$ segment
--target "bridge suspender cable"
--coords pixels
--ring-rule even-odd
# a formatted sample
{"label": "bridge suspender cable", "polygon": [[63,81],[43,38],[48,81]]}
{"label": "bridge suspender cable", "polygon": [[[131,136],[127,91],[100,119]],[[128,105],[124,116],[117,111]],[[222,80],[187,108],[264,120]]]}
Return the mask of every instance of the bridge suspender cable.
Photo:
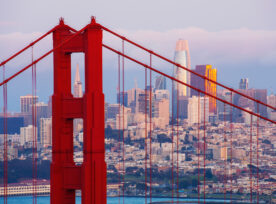
{"label": "bridge suspender cable", "polygon": [[203,131],[204,136],[203,134],[204,144],[204,158],[203,156],[204,163],[203,161],[204,165],[204,204],[205,204],[206,193],[205,189],[206,191],[206,171],[205,166],[206,168],[206,162],[205,164],[206,160],[206,122],[205,124],[206,116],[206,97],[204,94],[204,105],[203,103],[204,110],[203,129],[204,133]]}
{"label": "bridge suspender cable", "polygon": [[[123,204],[124,204],[125,188],[125,125],[124,116],[125,114],[124,109],[125,103],[124,98],[125,92],[124,94],[125,75],[125,66],[124,55],[122,58],[122,84],[123,94],[122,98],[123,98],[122,104],[123,104],[122,108],[123,116],[122,115],[123,119],[123,124],[122,129],[123,127],[122,132],[123,132],[122,139],[123,145],[122,149],[123,151]],[[124,53],[125,52],[124,41],[123,39],[122,44],[122,53]]]}
{"label": "bridge suspender cable", "polygon": [[253,194],[252,189],[253,185],[252,180],[252,168],[253,170],[252,165],[252,133],[253,135],[252,128],[253,118],[251,114],[250,121],[250,153],[249,151],[250,155],[250,165],[249,169],[250,173],[250,203],[252,203],[252,195],[253,197],[252,192]]}
{"label": "bridge suspender cable", "polygon": [[[150,105],[149,109],[150,123],[150,135],[149,133],[150,146],[149,150],[150,150],[149,156],[150,162],[150,169],[149,167],[150,171],[150,203],[152,203],[152,70],[150,70],[150,88],[149,95],[150,93],[149,100],[149,107]],[[150,53],[150,66],[152,66],[152,56]]]}
{"label": "bridge suspender cable", "polygon": [[147,137],[148,139],[147,134],[148,134],[147,129],[147,96],[148,92],[147,87],[147,70],[145,67],[145,86],[144,97],[144,101],[145,105],[144,103],[145,119],[144,117],[145,121],[144,120],[145,124],[145,142],[144,146],[145,154],[144,163],[145,161],[144,165],[145,171],[144,170],[145,178],[145,204],[147,204],[147,147],[148,149],[147,144]]}
{"label": "bridge suspender cable", "polygon": [[197,148],[198,164],[198,171],[197,169],[198,173],[198,204],[200,203],[200,122],[201,124],[200,117],[200,92],[198,92],[198,123],[197,132],[198,130],[197,135]]}
{"label": "bridge suspender cable", "polygon": [[[33,148],[32,146],[33,152],[33,204],[37,204],[37,120],[36,97],[36,64],[33,64],[32,67],[32,97],[31,101],[32,109],[32,123],[33,127],[32,130]],[[34,59],[33,54],[33,45],[31,49],[32,51],[32,64]]]}
{"label": "bridge suspender cable", "polygon": [[172,202],[173,204],[174,196],[174,171],[173,173],[174,169],[174,159],[173,155],[174,149],[174,102],[175,98],[174,100],[175,95],[173,87],[174,87],[174,83],[176,83],[172,80],[171,79],[172,83],[172,109],[171,126],[171,145],[172,143],[171,148],[171,158],[172,162],[170,163],[172,163],[171,174],[172,180],[171,178],[172,194]]}
{"label": "bridge suspender cable", "polygon": [[176,167],[176,177],[177,175],[176,181],[177,179],[176,183],[177,187],[176,185],[177,201],[178,204],[179,200],[179,83],[177,83],[177,104],[176,108],[177,108],[176,112],[177,114],[176,118],[177,132],[176,137],[177,135],[177,140],[176,144],[177,148],[176,152],[177,156]]}
{"label": "bridge suspender cable", "polygon": [[[233,174],[232,169],[233,165],[232,167],[233,153],[233,126],[232,122],[233,118],[232,119],[233,115],[232,116],[233,112],[233,109],[230,105],[229,109],[230,107],[230,175],[231,179],[230,190],[230,201],[232,204],[232,199],[233,183]],[[230,94],[230,103],[232,103],[232,91]]]}
{"label": "bridge suspender cable", "polygon": [[[121,108],[120,97],[121,99],[120,86],[120,56],[118,53],[118,88],[117,86],[118,94],[118,105],[119,103],[118,110],[118,118],[119,116],[118,125],[118,145],[119,143],[118,150],[118,158],[121,158],[121,116],[120,118],[121,112]],[[120,194],[121,188],[120,190],[121,186],[121,163],[119,160],[118,165],[118,198],[119,204],[120,204],[120,202],[121,192]]]}
{"label": "bridge suspender cable", "polygon": [[221,146],[223,147],[224,159],[224,183],[223,181],[224,185],[224,202],[226,202],[226,198],[227,184],[227,169],[226,171],[227,167],[227,150],[226,135],[227,129],[226,125],[227,127],[226,118],[226,105],[224,102],[224,117],[223,115],[224,119],[224,136],[223,141]]}
{"label": "bridge suspender cable", "polygon": [[[7,204],[8,196],[8,151],[7,130],[8,126],[7,121],[7,84],[4,84],[3,89],[3,107],[4,117],[3,121],[4,139],[4,145],[3,166],[4,168],[3,173],[4,199],[4,204]],[[5,73],[6,75],[5,65],[3,65],[3,82],[5,79]]]}
{"label": "bridge suspender cable", "polygon": [[[257,183],[256,190],[257,200],[257,204],[259,203],[259,118],[257,118],[256,131],[256,145],[257,161],[257,165],[256,163],[257,169],[256,169],[257,171]],[[257,104],[257,111],[259,114],[259,104]]]}

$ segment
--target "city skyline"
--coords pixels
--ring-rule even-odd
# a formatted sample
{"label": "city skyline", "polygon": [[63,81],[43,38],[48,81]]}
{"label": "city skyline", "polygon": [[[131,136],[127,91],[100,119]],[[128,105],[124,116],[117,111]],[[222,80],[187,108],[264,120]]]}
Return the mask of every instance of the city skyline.
{"label": "city skyline", "polygon": [[[123,12],[116,15],[110,6],[115,3],[106,6],[101,2],[97,2],[93,5],[87,1],[85,7],[81,4],[73,3],[64,10],[60,10],[63,1],[59,1],[51,10],[53,14],[49,17],[45,9],[51,6],[54,2],[46,1],[43,8],[32,0],[23,4],[18,2],[20,6],[12,9],[4,9],[1,13],[0,46],[0,55],[3,59],[7,58],[14,52],[20,49],[47,30],[51,26],[56,24],[62,15],[66,23],[71,24],[78,29],[87,23],[87,19],[92,15],[96,16],[99,22],[111,26],[119,32],[124,34],[137,41],[146,44],[149,49],[156,50],[168,58],[173,59],[176,40],[181,38],[188,40],[190,47],[190,53],[192,60],[191,68],[201,64],[210,64],[217,68],[219,81],[236,88],[240,78],[249,78],[251,88],[267,89],[269,93],[276,93],[276,86],[273,77],[276,73],[275,49],[276,45],[276,27],[271,19],[276,18],[273,9],[276,5],[275,1],[267,0],[265,4],[255,0],[241,2],[236,0],[223,3],[217,0],[211,0],[207,3],[203,1],[187,1],[163,2],[155,11],[160,23],[155,25],[156,19],[150,15],[150,11],[142,3],[132,2],[135,6],[130,8],[131,12],[126,21]],[[38,93],[44,101],[51,95],[52,87],[52,75],[51,56],[38,65],[38,76],[41,83],[49,83],[48,87],[38,86]],[[114,75],[116,67],[112,61],[116,58],[104,50],[105,61],[104,68],[104,83],[111,82],[115,84]],[[28,54],[17,59],[15,63],[7,64],[7,72],[10,74],[30,61],[32,57]],[[36,59],[43,51],[52,48],[51,39],[47,38],[40,46],[34,49]],[[75,66],[79,62],[81,78],[83,79],[83,59],[81,55],[75,54],[72,61],[73,73],[75,72]],[[125,68],[138,78],[142,77],[142,73],[133,70],[137,67],[130,65]],[[16,79],[14,83],[17,88],[13,86],[9,88],[17,93],[21,84],[20,79]],[[32,20],[32,8],[36,8],[37,14],[35,20]],[[11,8],[14,3],[4,2],[3,8]],[[162,70],[171,69],[162,64],[155,62]],[[168,7],[171,15],[163,15],[162,11]],[[202,11],[203,7],[211,11],[208,15]],[[107,36],[103,36],[107,43],[113,41]],[[181,8],[188,8],[186,12],[177,12]],[[123,1],[119,0],[116,5],[124,5]],[[146,11],[141,15],[135,15],[141,10]],[[84,12],[68,12],[74,9]],[[130,54],[136,51],[128,47]],[[146,19],[143,24],[140,19]],[[125,85],[131,87],[130,82]],[[140,86],[143,82],[137,81]],[[107,98],[110,95],[107,89]],[[246,14],[242,11],[246,8]],[[107,9],[109,13],[103,12]],[[150,2],[149,7],[154,3]],[[43,20],[47,17],[47,21]],[[116,100],[116,96],[112,100]]]}

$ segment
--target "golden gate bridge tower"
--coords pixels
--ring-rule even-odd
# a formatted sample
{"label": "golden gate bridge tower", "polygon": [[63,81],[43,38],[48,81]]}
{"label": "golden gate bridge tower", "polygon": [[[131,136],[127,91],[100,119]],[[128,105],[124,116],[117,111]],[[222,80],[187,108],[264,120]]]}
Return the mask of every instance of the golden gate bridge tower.
{"label": "golden gate bridge tower", "polygon": [[[53,119],[53,142],[51,170],[51,204],[71,204],[75,203],[75,190],[81,190],[83,204],[93,204],[106,203],[106,168],[105,157],[104,134],[104,97],[102,87],[102,31],[100,26],[96,22],[94,17],[91,22],[84,31],[62,46],[54,51],[54,92],[52,98],[53,107],[52,111]],[[74,98],[71,93],[71,54],[76,52],[83,52],[85,56],[85,92],[82,98]],[[75,165],[73,158],[73,119],[82,117],[84,124],[83,163],[80,165]],[[53,33],[53,46],[54,48],[74,35],[74,32],[65,24],[61,18],[59,27]]]}

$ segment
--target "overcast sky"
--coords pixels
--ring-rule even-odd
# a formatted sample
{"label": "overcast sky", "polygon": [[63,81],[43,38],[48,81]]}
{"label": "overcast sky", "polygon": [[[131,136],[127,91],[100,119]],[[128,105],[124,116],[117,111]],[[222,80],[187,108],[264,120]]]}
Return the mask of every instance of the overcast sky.
{"label": "overcast sky", "polygon": [[[198,64],[210,64],[218,69],[218,80],[237,89],[240,78],[248,77],[252,88],[265,88],[272,92],[276,93],[276,84],[275,80],[276,72],[276,1],[272,0],[159,0],[83,0],[76,1],[64,0],[55,1],[51,0],[43,1],[39,0],[2,0],[0,10],[0,62],[13,53],[56,25],[60,16],[64,17],[67,24],[77,29],[81,28],[89,22],[92,15],[96,16],[98,22],[156,51],[169,58],[173,59],[175,43],[180,38],[188,40],[190,48],[192,67]],[[52,61],[51,57],[38,65],[38,75],[39,83],[48,85],[38,85],[38,94],[44,102],[52,91]],[[114,76],[116,68],[116,56],[104,50],[105,82],[105,89],[107,97],[112,101],[114,97],[106,84],[111,83],[117,84]],[[27,94],[30,90],[24,91],[25,86],[30,87],[26,82],[29,76],[26,72],[26,79],[16,79],[10,86],[10,90],[14,92],[13,96],[9,96],[14,104],[14,107],[18,104],[20,95]],[[7,68],[11,73],[29,62],[30,52],[11,63],[7,64]],[[49,37],[35,48],[35,58],[45,51],[51,48],[51,38]],[[138,78],[138,84],[143,84],[142,78],[143,72],[135,70],[136,65],[129,64],[129,76]],[[76,62],[83,66],[82,55],[74,55],[72,63],[74,72]],[[118,47],[120,43],[105,35],[104,42]],[[156,62],[156,66],[165,71],[171,73],[171,66]],[[145,56],[136,50],[129,48],[127,53],[145,59]],[[128,87],[133,86],[133,79],[126,82]],[[13,111],[19,108],[10,108]]]}

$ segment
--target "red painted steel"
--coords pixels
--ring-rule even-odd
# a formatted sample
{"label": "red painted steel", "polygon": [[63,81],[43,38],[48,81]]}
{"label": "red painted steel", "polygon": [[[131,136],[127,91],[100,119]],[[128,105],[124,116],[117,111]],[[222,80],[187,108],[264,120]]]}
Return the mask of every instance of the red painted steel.
{"label": "red painted steel", "polygon": [[[123,190],[123,204],[124,204],[125,198],[124,200],[125,190],[125,134],[124,136],[125,131],[124,120],[125,120],[124,116],[125,114],[124,110],[125,102],[124,98],[125,96],[124,90],[125,82],[125,68],[124,70],[125,65],[124,61],[124,57],[122,57],[122,87],[123,91],[122,102],[123,106],[122,107],[122,113],[123,113],[122,117],[123,121],[122,130],[123,134],[122,135],[122,145],[123,161],[123,176],[122,180]],[[122,41],[122,53],[124,53],[124,41]]]}
{"label": "red painted steel", "polygon": [[[149,109],[150,113],[149,117],[150,115],[150,131],[149,135],[150,143],[150,151],[149,155],[150,163],[150,203],[152,203],[152,70],[150,70],[150,99],[149,104],[150,108]],[[150,53],[150,66],[152,66],[152,56]]]}
{"label": "red painted steel", "polygon": [[[33,128],[32,128],[33,150],[32,160],[33,170],[32,175],[33,173],[33,204],[37,204],[37,130],[36,132],[37,126],[37,120],[36,105],[36,101],[34,101],[34,97],[36,96],[36,64],[33,64],[32,69],[32,100],[31,105],[32,103],[32,124]],[[31,47],[32,53],[32,63],[33,61],[33,46]]]}
{"label": "red painted steel", "polygon": [[[120,55],[118,55],[118,92],[119,98],[118,96],[119,110],[119,114],[118,112],[119,120],[119,126],[118,130],[119,128],[118,134],[119,148],[118,153],[121,158],[121,107],[120,103],[121,104],[120,100],[121,100],[120,94],[121,90],[121,74],[120,59]],[[119,165],[118,169],[119,169],[118,173],[119,179],[119,183],[118,183],[120,187],[121,181],[121,176],[120,171],[121,173],[121,167],[120,162],[119,160]],[[120,202],[120,196],[121,196],[120,192],[121,190],[119,186],[118,194],[119,204]]]}
{"label": "red painted steel", "polygon": [[[174,155],[173,157],[174,149],[174,107],[172,104],[172,110],[171,125],[171,139],[172,141],[171,146],[172,144],[171,149],[171,155],[172,165],[171,174],[172,178],[171,182],[173,183],[171,183],[172,189],[172,202],[173,204],[174,196]],[[172,103],[173,105],[174,104],[174,100],[175,96],[174,97],[173,83],[176,83],[172,80]]]}
{"label": "red painted steel", "polygon": [[177,187],[176,185],[177,199],[177,203],[179,203],[179,85],[177,82],[177,109],[176,113],[177,113],[176,119],[177,125],[177,140],[176,145],[177,151],[176,172],[177,176],[176,181]]}
{"label": "red painted steel", "polygon": [[[3,89],[3,103],[4,121],[3,127],[4,131],[4,153],[3,158],[4,156],[3,167],[3,175],[4,193],[4,204],[7,204],[8,196],[8,159],[8,144],[7,126],[7,84],[4,84]],[[3,66],[3,80],[5,80],[5,71],[5,66]]]}
{"label": "red painted steel", "polygon": [[[120,55],[118,55],[118,96],[119,110],[118,117],[119,115],[119,120],[118,124],[119,126],[118,130],[119,128],[118,134],[119,148],[118,152],[120,158],[121,156],[121,107],[120,103],[121,105],[120,99],[121,101],[120,97],[121,98],[120,96],[121,88],[120,89],[121,85],[121,74],[120,59]],[[121,180],[121,176],[120,171],[121,173],[121,168],[120,161],[118,161],[118,166],[119,164],[118,170],[119,168],[118,172],[118,176],[119,182],[118,181],[119,186],[118,191],[118,198],[119,204],[120,204],[120,200],[121,192],[120,194],[121,189],[120,188]]]}
{"label": "red painted steel", "polygon": [[204,204],[205,204],[206,200],[205,201],[206,197],[206,102],[205,104],[206,100],[206,96],[204,94],[204,100],[203,104],[204,108],[203,112],[204,110],[203,129],[203,134],[204,146],[203,150],[204,154],[203,160],[204,176],[204,184],[203,189],[204,193],[203,191],[204,197]]}
{"label": "red painted steel", "polygon": [[[77,37],[68,27],[64,26],[63,20],[61,20],[59,28],[53,32],[54,54],[54,93],[52,97],[53,109],[53,142],[51,172],[51,204],[57,204],[64,203],[75,204],[75,190],[80,189],[82,193],[82,204],[99,204],[106,203],[106,170],[104,142],[104,97],[102,89],[102,31],[100,27],[93,18],[90,24],[81,33],[79,30]],[[82,98],[74,99],[71,93],[71,52],[84,52],[85,56],[85,92]],[[73,160],[73,124],[74,114],[82,117],[84,122],[84,131],[83,162],[81,166],[76,166]],[[72,114],[68,113],[68,108],[64,109],[70,100]],[[80,102],[82,100],[82,109],[76,108]],[[70,41],[68,39],[73,40],[61,47],[62,42]]]}
{"label": "red painted steel", "polygon": [[253,189],[252,173],[253,168],[251,167],[253,166],[252,161],[252,137],[253,131],[252,133],[253,119],[251,114],[250,121],[250,150],[249,155],[250,153],[249,157],[250,155],[250,165],[249,169],[250,173],[250,203],[252,203],[253,195],[253,191],[252,187]]}
{"label": "red painted steel", "polygon": [[198,203],[200,203],[200,92],[198,92],[198,117],[197,136],[198,141],[197,142],[197,147],[198,149],[197,148],[198,153],[197,151],[198,157]]}
{"label": "red painted steel", "polygon": [[145,153],[144,162],[145,162],[144,166],[145,170],[145,204],[147,204],[147,148],[148,150],[147,143],[147,138],[148,140],[147,131],[147,96],[148,92],[147,87],[147,70],[145,67],[145,96],[144,100],[145,104],[144,103],[145,108],[144,106],[145,116],[145,141],[144,145]]}

